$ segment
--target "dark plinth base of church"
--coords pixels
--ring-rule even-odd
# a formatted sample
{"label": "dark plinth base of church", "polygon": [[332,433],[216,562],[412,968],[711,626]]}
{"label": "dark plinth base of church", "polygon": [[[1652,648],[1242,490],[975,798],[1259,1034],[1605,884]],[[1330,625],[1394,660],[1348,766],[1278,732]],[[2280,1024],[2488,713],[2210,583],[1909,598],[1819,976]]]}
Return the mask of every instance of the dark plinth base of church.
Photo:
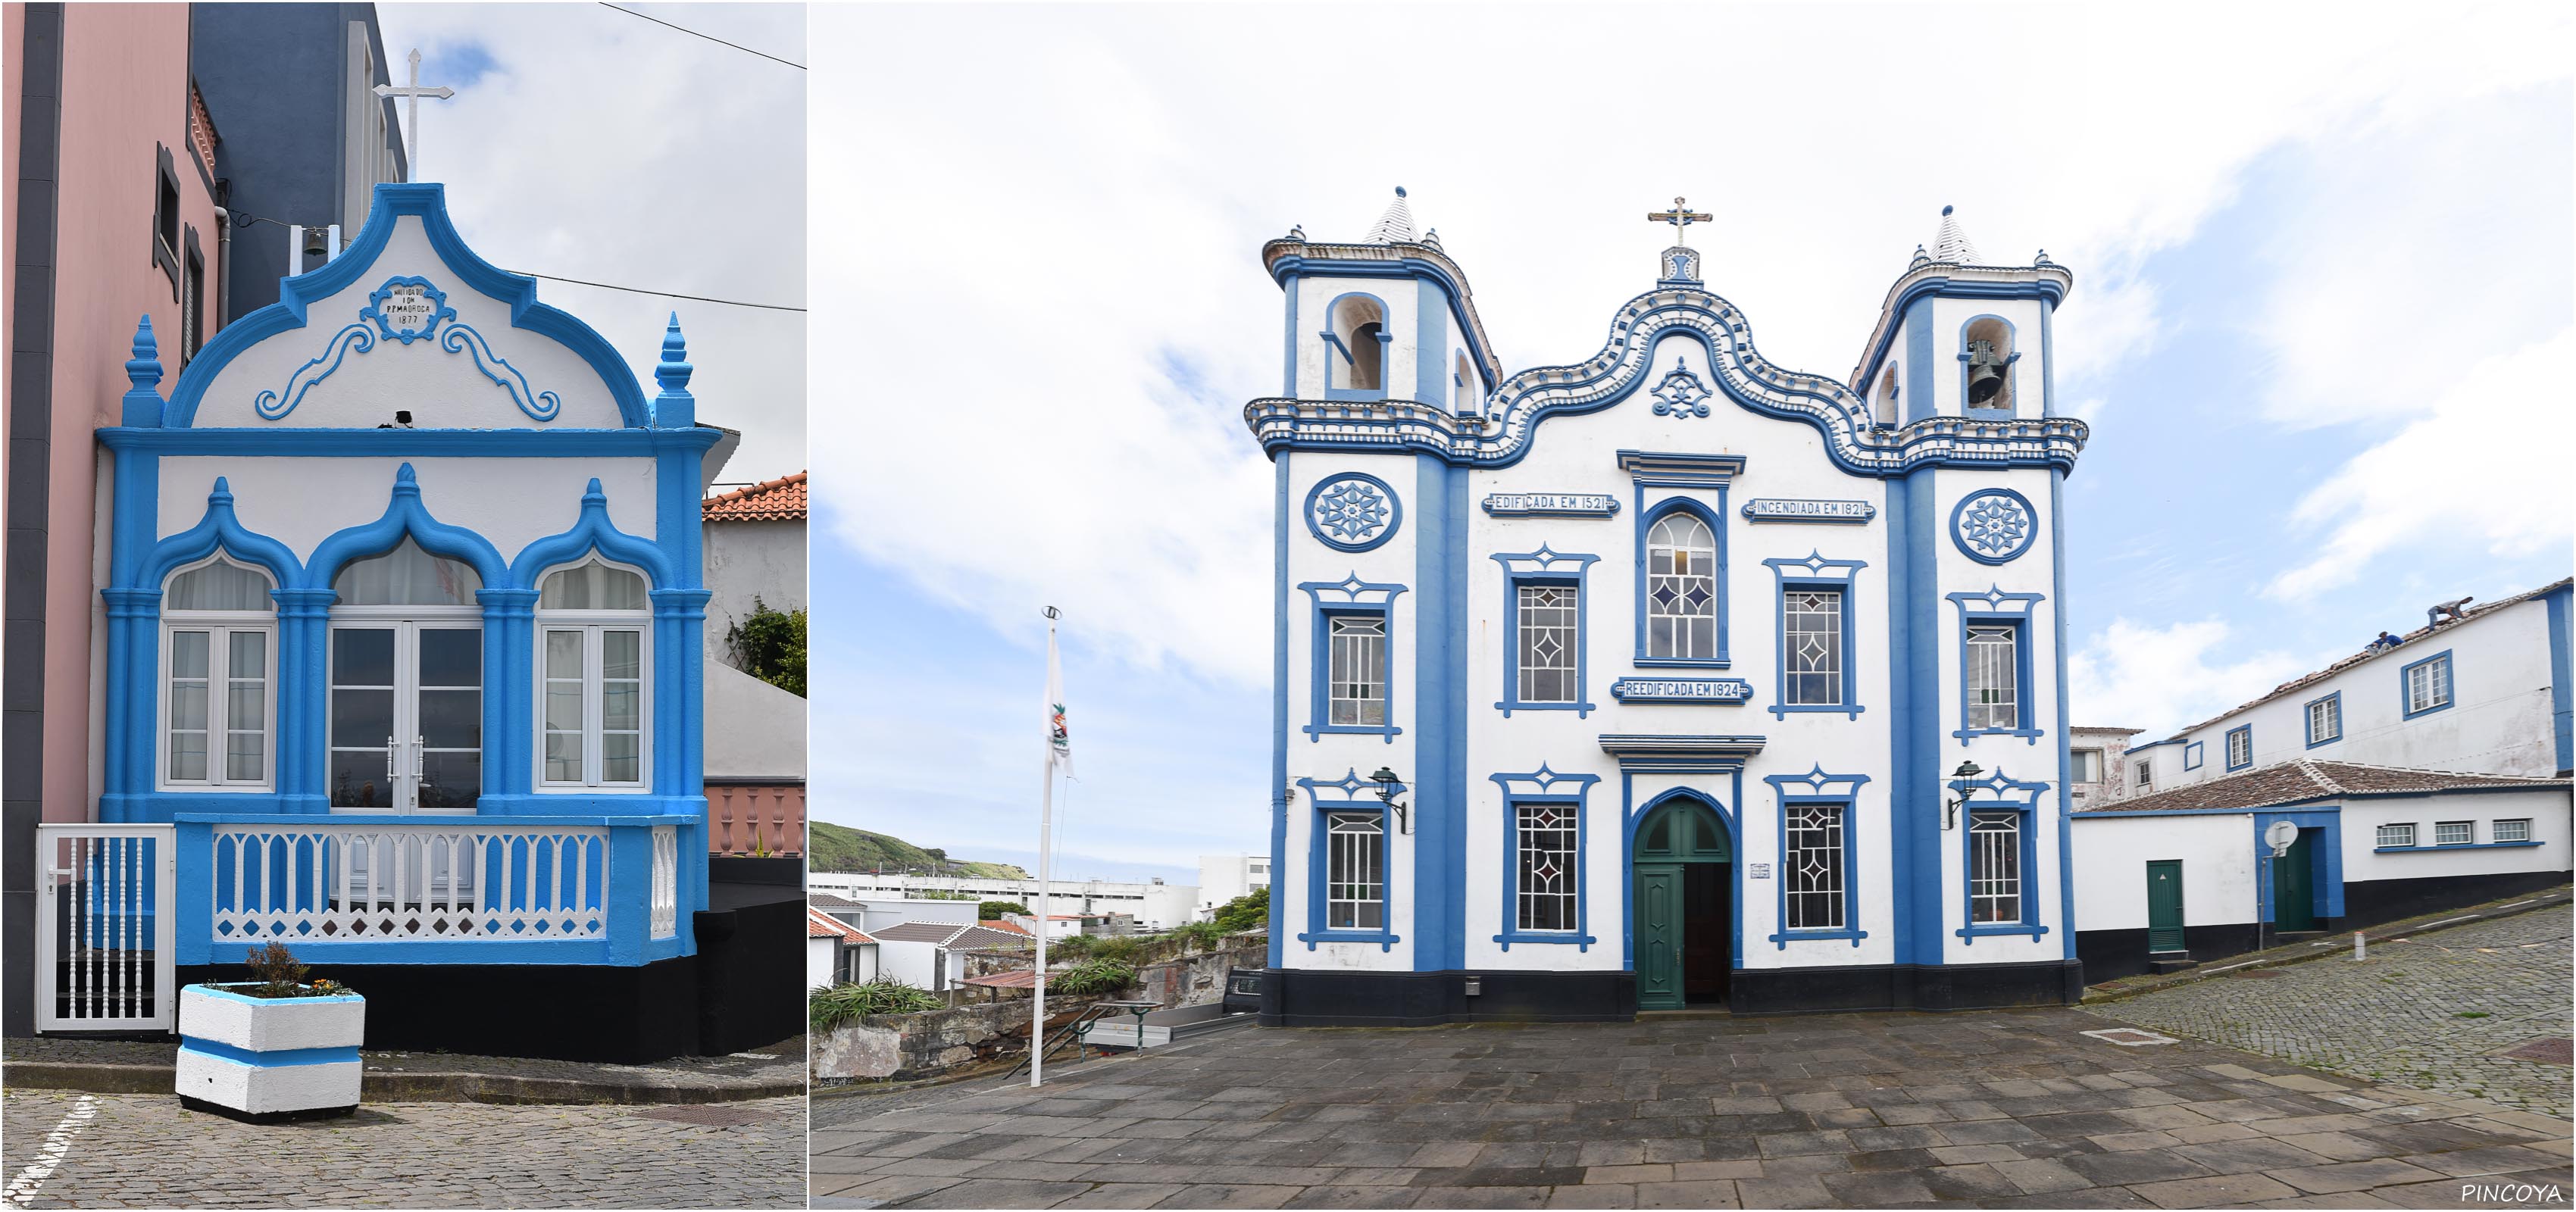
{"label": "dark plinth base of church", "polygon": [[[303,956],[315,973],[344,983],[367,997],[364,1048],[371,1050],[413,1050],[641,1065],[682,1055],[720,1055],[765,1046],[804,1032],[804,899],[800,886],[710,883],[711,909],[693,915],[698,953],[641,966],[332,964],[320,948]],[[244,965],[180,966],[180,984],[251,980]]]}
{"label": "dark plinth base of church", "polygon": [[1741,969],[1732,973],[1727,1008],[1735,1014],[1756,1015],[1891,1010],[1958,1011],[2080,1003],[2084,986],[2084,966],[2079,960],[2021,964],[1929,966],[1915,965]]}
{"label": "dark plinth base of church", "polygon": [[[1439,972],[1390,972],[1271,969],[1265,976],[1259,1022],[1265,1026],[1423,1026],[1468,1022],[1571,1022],[1626,1021],[1634,1017],[1637,1002],[1634,975],[1626,972],[1556,973],[1451,971]],[[1471,997],[1466,991],[1469,979],[1477,981],[1481,992]]]}
{"label": "dark plinth base of church", "polygon": [[[1387,972],[1272,969],[1265,975],[1259,1024],[1296,1027],[1417,1026],[1477,1022],[1581,1022],[1634,1020],[1640,1011],[1633,972]],[[2079,1003],[2085,972],[2079,961],[1921,969],[1913,966],[1736,970],[1731,975],[1727,1002],[1705,1009],[1748,1015],[1894,1010],[1955,1011]],[[1474,996],[1465,992],[1471,978],[1480,989]]]}

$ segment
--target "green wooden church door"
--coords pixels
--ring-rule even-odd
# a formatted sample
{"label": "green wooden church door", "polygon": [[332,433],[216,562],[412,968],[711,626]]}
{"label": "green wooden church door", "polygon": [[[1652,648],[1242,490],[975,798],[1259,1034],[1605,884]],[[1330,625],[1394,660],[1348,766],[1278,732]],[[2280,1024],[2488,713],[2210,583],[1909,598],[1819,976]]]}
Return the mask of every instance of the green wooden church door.
{"label": "green wooden church door", "polygon": [[1728,915],[1731,851],[1724,825],[1709,809],[1696,803],[1676,802],[1655,810],[1639,828],[1632,885],[1634,962],[1640,1010],[1680,1009],[1692,1001],[1723,998],[1730,966],[1732,934]]}

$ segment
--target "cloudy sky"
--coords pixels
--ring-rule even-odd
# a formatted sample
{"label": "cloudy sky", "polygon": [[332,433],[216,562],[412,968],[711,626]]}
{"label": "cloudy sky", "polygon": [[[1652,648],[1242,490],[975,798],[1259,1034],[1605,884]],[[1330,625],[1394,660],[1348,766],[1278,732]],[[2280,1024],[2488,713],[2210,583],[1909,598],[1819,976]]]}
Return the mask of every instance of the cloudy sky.
{"label": "cloudy sky", "polygon": [[[405,82],[409,49],[423,52],[422,84],[456,87],[453,100],[421,102],[421,170],[414,179],[447,184],[451,215],[472,247],[502,268],[653,291],[801,307],[806,303],[806,72],[596,4],[387,4],[377,9],[394,80]],[[720,477],[727,482],[773,478],[805,468],[806,316],[540,280],[539,297],[586,320],[629,358],[651,395],[665,322],[676,309],[689,345],[700,421],[742,431],[744,439]],[[805,9],[787,4],[629,5],[656,18],[797,63],[805,62]]]}
{"label": "cloudy sky", "polygon": [[1950,203],[1990,260],[2022,264],[2044,247],[2078,282],[2057,328],[2062,406],[2095,425],[2067,498],[2077,719],[2158,730],[2189,724],[2421,617],[2438,598],[2507,595],[2569,572],[2568,377],[2576,368],[2576,108],[2566,7],[2006,6],[1654,8],[816,8],[813,45],[868,68],[816,75],[816,250],[823,331],[851,334],[813,428],[824,512],[817,530],[816,814],[978,858],[1031,858],[1044,604],[1062,607],[1080,770],[1067,813],[1070,874],[1194,871],[1195,856],[1265,845],[1270,641],[1268,468],[1239,419],[1243,402],[1276,389],[1279,293],[1257,264],[1260,243],[1300,223],[1317,238],[1359,238],[1397,184],[1469,274],[1506,371],[1589,357],[1671,233],[1639,217],[1680,193],[1718,219],[1695,233],[1711,287],[1745,309],[1770,360],[1846,377],[1885,292]]}

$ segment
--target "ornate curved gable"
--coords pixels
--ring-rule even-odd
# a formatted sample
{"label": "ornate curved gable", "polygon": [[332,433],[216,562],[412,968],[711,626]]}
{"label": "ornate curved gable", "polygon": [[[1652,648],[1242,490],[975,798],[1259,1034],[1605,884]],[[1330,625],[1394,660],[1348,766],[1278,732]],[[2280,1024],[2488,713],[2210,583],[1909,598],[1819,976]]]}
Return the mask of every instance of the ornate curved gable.
{"label": "ornate curved gable", "polygon": [[396,413],[408,412],[412,427],[439,429],[610,429],[649,427],[652,412],[628,363],[597,332],[574,316],[536,301],[536,280],[493,267],[465,245],[447,216],[442,185],[433,184],[379,184],[367,224],[329,265],[282,282],[280,300],[228,324],[185,369],[175,386],[161,423],[169,428],[375,428],[403,423]]}
{"label": "ornate curved gable", "polygon": [[[2071,468],[2089,432],[2083,422],[2063,416],[1997,421],[1937,417],[1898,427],[1893,418],[1874,418],[1867,402],[1832,376],[1798,371],[1772,363],[1756,349],[1744,313],[1700,283],[1694,249],[1667,249],[1656,288],[1631,299],[1614,315],[1603,348],[1581,363],[1530,368],[1504,378],[1481,416],[1462,416],[1437,406],[1402,400],[1347,402],[1271,397],[1248,403],[1244,415],[1266,448],[1437,453],[1459,465],[1505,468],[1527,456],[1542,422],[1552,416],[1587,414],[1629,401],[1662,414],[1678,406],[1704,417],[1728,403],[1759,415],[1810,424],[1821,434],[1828,457],[1844,472],[1867,476],[1896,475],[1926,464]],[[1681,337],[1698,347],[1702,356],[1675,363],[1667,337]]]}

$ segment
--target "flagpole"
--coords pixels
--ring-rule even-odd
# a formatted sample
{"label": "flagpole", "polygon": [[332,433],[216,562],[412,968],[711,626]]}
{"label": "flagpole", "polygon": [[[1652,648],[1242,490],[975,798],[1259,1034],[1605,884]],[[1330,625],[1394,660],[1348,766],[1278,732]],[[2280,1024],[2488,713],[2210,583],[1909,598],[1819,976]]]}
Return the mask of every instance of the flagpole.
{"label": "flagpole", "polygon": [[1056,709],[1057,681],[1056,626],[1058,610],[1050,605],[1043,610],[1049,626],[1048,645],[1050,724],[1043,748],[1038,894],[1036,908],[1036,952],[1033,991],[1034,1006],[1031,1045],[1030,1086],[1037,1089],[1042,1082],[1047,983],[1047,938],[1052,922],[1050,911],[1052,786],[1057,762],[1058,744],[1052,714]]}

